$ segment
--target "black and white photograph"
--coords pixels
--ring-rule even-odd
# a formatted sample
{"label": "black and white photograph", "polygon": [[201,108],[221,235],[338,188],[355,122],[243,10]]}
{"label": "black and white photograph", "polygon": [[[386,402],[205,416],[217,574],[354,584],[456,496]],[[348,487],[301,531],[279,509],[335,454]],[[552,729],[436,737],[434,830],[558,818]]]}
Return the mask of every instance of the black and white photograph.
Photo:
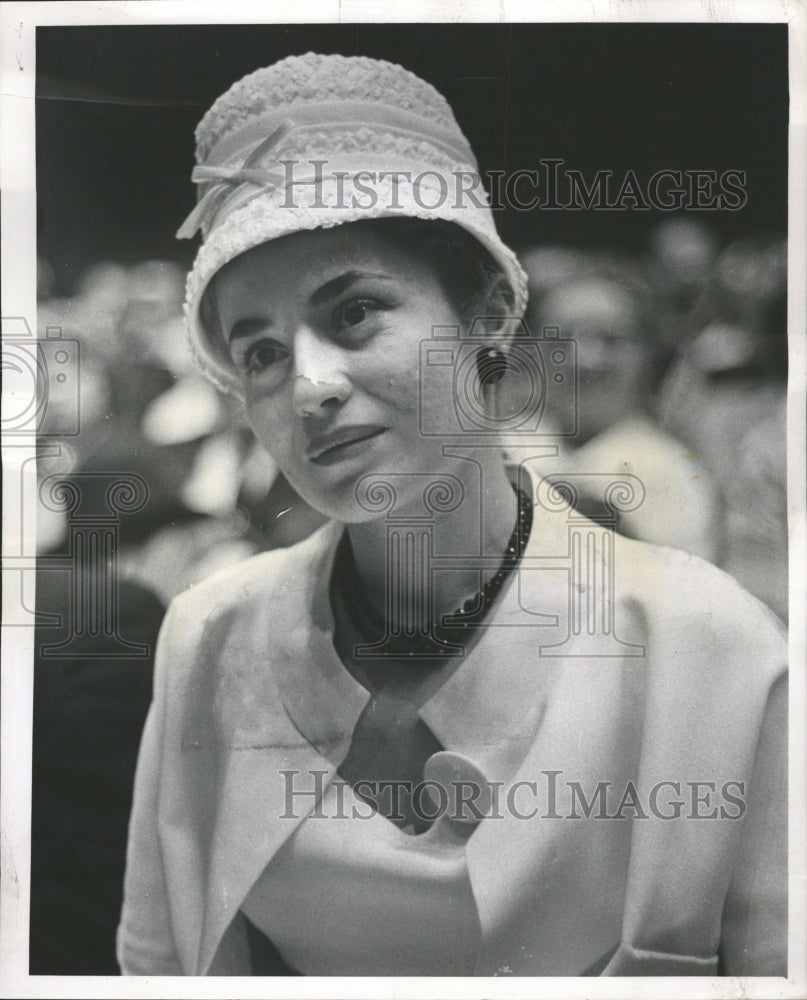
{"label": "black and white photograph", "polygon": [[2,863],[0,994],[10,997],[801,997],[806,987],[805,776],[805,8],[771,3],[652,4],[437,4],[387,13],[368,3],[206,5],[191,3],[9,3],[2,14],[3,516]]}

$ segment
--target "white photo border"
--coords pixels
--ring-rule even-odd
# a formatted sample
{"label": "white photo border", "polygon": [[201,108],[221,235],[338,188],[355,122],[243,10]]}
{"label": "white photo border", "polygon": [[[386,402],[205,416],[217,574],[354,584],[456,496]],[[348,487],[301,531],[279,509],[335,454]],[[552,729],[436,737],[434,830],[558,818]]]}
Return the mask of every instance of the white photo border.
{"label": "white photo border", "polygon": [[[807,85],[807,11],[803,2],[648,0],[631,2],[526,0],[411,0],[391,17],[386,3],[319,0],[305,4],[158,0],[131,2],[5,3],[0,9],[0,66],[2,101],[0,131],[2,206],[2,315],[26,317],[36,330],[36,217],[34,112],[36,54],[35,31],[38,25],[245,23],[312,23],[372,21],[503,22],[785,22],[789,25],[790,69],[788,326],[789,330],[788,499],[790,533],[790,979],[662,978],[603,979],[548,978],[466,979],[302,978],[271,982],[260,979],[65,977],[29,977],[27,970],[29,904],[33,630],[24,627],[2,630],[2,776],[0,782],[0,819],[2,823],[2,895],[0,899],[0,993],[7,997],[266,997],[404,997],[533,998],[600,997],[604,998],[799,997],[807,996],[807,828],[805,707],[807,703],[807,529],[805,525],[805,452],[807,269]],[[33,474],[20,449],[4,443],[4,509],[12,510],[23,476]],[[16,552],[19,542],[12,516],[4,519],[3,555]]]}

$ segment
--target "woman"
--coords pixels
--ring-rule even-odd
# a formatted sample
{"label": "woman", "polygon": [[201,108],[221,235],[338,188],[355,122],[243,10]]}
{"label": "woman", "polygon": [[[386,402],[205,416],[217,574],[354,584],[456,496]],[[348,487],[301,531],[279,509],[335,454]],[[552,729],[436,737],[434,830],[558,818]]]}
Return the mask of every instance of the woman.
{"label": "woman", "polygon": [[[127,974],[488,975],[785,974],[784,653],[778,623],[724,575],[686,554],[623,539],[581,516],[529,472],[542,452],[539,415],[548,393],[574,392],[569,343],[549,344],[531,378],[528,359],[539,357],[519,323],[526,300],[524,274],[499,237],[476,184],[476,162],[445,101],[427,84],[397,66],[375,60],[307,54],[247,76],[214,104],[197,130],[199,204],[180,234],[203,230],[204,241],[188,284],[187,318],[195,355],[213,382],[241,396],[253,430],[293,487],[331,521],[297,546],[257,556],[178,597],[168,612],[158,648],[154,699],[138,766],[118,952]],[[496,410],[497,384],[511,375],[526,395],[508,414]],[[498,432],[504,427],[519,468],[505,467]]]}

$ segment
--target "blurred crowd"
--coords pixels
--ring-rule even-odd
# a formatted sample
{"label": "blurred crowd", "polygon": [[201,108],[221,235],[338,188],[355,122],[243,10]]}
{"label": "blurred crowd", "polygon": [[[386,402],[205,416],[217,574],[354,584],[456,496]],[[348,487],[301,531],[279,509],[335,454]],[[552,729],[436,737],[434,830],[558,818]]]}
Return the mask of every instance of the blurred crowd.
{"label": "blurred crowd", "polygon": [[[558,455],[543,461],[545,474],[569,472],[613,476],[628,472],[642,481],[644,502],[621,517],[616,530],[635,538],[684,549],[722,567],[786,621],[788,595],[786,469],[787,328],[787,248],[784,239],[761,233],[720,246],[705,224],[687,219],[672,219],[656,227],[643,254],[636,257],[544,246],[527,249],[521,257],[530,279],[529,327],[540,338],[553,329],[577,344],[577,425],[557,437]],[[549,399],[546,417],[551,424],[553,406]]]}
{"label": "blurred crowd", "polygon": [[[177,263],[147,260],[131,268],[105,261],[87,270],[73,296],[61,299],[48,296],[49,267],[42,261],[38,328],[59,328],[62,341],[78,340],[78,400],[69,386],[48,382],[47,419],[59,427],[58,410],[79,407],[79,434],[60,439],[60,454],[39,463],[40,477],[101,472],[140,475],[148,486],[148,502],[141,510],[120,518],[119,576],[147,587],[164,603],[216,570],[269,547],[287,545],[310,533],[322,520],[292,494],[266,452],[257,446],[234,401],[218,393],[195,372],[187,347],[182,318],[185,275]],[[39,553],[58,552],[68,539],[67,513],[40,508],[38,524]],[[97,498],[95,514],[104,515],[103,496]],[[88,478],[84,475],[81,487],[86,493]]]}
{"label": "blurred crowd", "polygon": [[[644,501],[619,515],[616,530],[635,538],[681,547],[724,568],[786,621],[787,613],[786,397],[787,386],[786,243],[775,235],[758,234],[723,245],[705,223],[678,216],[659,224],[636,255],[558,245],[524,247],[521,259],[530,281],[529,329],[539,345],[536,364],[546,380],[539,471],[547,475],[635,476],[643,484]],[[53,297],[53,269],[40,259],[38,329],[60,329],[62,341],[78,341],[74,379],[47,382],[47,426],[57,428],[77,406],[81,433],[65,436],[38,461],[38,476],[72,477],[92,494],[93,473],[136,473],[148,484],[148,501],[140,510],[118,516],[118,623],[123,636],[153,651],[162,615],[172,597],[217,570],[263,550],[291,544],[313,531],[324,519],[299,498],[253,438],[236,403],[221,396],[193,370],[181,321],[185,274],[175,262],[150,260],[131,267],[106,261],[89,268],[69,298]],[[74,651],[70,659],[37,656],[35,682],[31,951],[31,973],[115,974],[114,931],[119,910],[126,828],[138,739],[150,698],[151,655],[141,662],[100,659],[91,630],[84,636],[86,659]],[[37,573],[38,609],[60,615],[63,629],[69,629],[77,584],[44,569]],[[576,343],[576,391],[572,397],[552,391],[547,335]],[[68,512],[39,507],[38,548],[42,556],[66,554],[70,545]],[[515,371],[497,389],[499,405],[518,413],[525,380]],[[83,513],[104,517],[105,493],[87,497]],[[600,498],[580,493],[581,510],[596,514]],[[37,651],[56,634],[44,625],[37,630]]]}

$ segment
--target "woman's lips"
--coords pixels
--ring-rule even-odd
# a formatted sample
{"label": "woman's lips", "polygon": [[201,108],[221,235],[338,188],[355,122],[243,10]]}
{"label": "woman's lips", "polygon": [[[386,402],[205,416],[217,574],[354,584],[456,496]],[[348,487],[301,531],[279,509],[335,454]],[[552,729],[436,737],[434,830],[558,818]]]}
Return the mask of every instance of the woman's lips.
{"label": "woman's lips", "polygon": [[386,428],[375,425],[358,425],[340,429],[314,440],[307,450],[306,455],[312,463],[320,465],[331,465],[358,454],[367,448],[376,437],[385,432]]}

